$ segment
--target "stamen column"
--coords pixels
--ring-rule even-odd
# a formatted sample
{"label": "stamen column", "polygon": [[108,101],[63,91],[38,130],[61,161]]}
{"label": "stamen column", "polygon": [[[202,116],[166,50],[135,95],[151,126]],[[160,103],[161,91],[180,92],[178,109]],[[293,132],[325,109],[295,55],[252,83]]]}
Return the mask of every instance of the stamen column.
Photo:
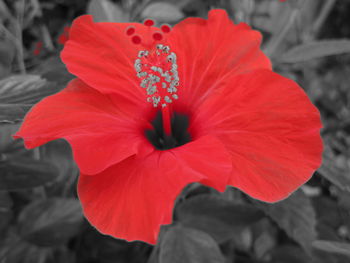
{"label": "stamen column", "polygon": [[169,136],[171,135],[171,113],[170,108],[169,110],[170,105],[168,105],[164,107],[163,106],[161,110],[162,114],[163,129],[166,135]]}

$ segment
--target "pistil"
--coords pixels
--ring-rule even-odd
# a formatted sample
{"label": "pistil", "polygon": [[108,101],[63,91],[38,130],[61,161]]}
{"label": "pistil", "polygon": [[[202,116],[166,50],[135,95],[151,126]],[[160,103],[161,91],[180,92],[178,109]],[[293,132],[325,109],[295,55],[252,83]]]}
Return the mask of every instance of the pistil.
{"label": "pistil", "polygon": [[128,28],[126,34],[131,36],[132,43],[143,46],[145,49],[139,51],[138,56],[134,63],[134,66],[137,76],[140,80],[140,87],[146,90],[146,100],[152,104],[154,108],[159,108],[161,112],[163,131],[165,136],[171,136],[172,131],[171,126],[172,111],[170,107],[173,101],[178,99],[177,91],[179,84],[177,57],[175,53],[171,51],[169,46],[160,43],[158,42],[163,41],[163,33],[168,34],[171,30],[170,26],[165,24],[160,27],[162,32],[150,30],[154,24],[154,20],[145,20],[144,25],[148,27],[149,35],[152,31],[152,37],[154,42],[149,45],[143,42],[140,36],[136,34],[134,28]]}
{"label": "pistil", "polygon": [[138,76],[141,80],[140,87],[146,90],[146,97],[148,102],[152,103],[153,107],[160,108],[162,113],[163,125],[163,130],[166,135],[171,135],[171,110],[170,106],[174,100],[178,99],[177,91],[179,84],[179,78],[177,69],[176,56],[175,52],[170,52],[170,47],[159,44],[153,49],[140,51],[138,57],[135,61],[135,70]]}

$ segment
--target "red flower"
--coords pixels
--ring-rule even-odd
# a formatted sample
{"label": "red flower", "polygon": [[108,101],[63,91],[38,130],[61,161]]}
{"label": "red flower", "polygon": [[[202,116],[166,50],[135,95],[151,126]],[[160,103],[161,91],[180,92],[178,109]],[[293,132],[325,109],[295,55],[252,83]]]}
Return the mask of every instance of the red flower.
{"label": "red flower", "polygon": [[69,26],[65,26],[63,30],[63,33],[59,35],[58,39],[57,39],[59,44],[60,44],[64,45],[69,39],[69,34],[70,28]]}
{"label": "red flower", "polygon": [[189,17],[172,28],[164,24],[161,28],[152,27],[153,22],[149,20],[144,25],[136,23],[94,23],[91,16],[83,16],[75,20],[70,32],[70,37],[62,53],[62,59],[66,64],[69,71],[77,76],[64,90],[41,101],[28,113],[20,130],[15,136],[24,139],[26,147],[33,148],[58,138],[65,138],[71,145],[81,173],[78,186],[78,192],[86,217],[101,232],[120,238],[156,243],[160,225],[171,223],[173,204],[183,187],[192,182],[199,182],[223,192],[227,184],[239,188],[253,197],[268,202],[274,202],[285,198],[308,180],[321,161],[322,144],[319,133],[321,126],[319,113],[299,86],[293,81],[272,72],[269,59],[260,51],[261,35],[245,24],[234,25],[223,10],[212,10],[207,20]]}
{"label": "red flower", "polygon": [[43,42],[41,41],[39,41],[35,43],[35,49],[33,51],[33,55],[37,56],[41,53],[43,46]]}

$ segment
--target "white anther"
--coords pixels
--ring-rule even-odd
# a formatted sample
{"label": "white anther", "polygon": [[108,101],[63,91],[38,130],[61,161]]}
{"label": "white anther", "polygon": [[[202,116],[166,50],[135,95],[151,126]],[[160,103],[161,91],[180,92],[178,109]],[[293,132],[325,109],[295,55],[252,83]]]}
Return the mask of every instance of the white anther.
{"label": "white anther", "polygon": [[157,89],[157,87],[155,86],[149,86],[147,89],[147,95],[152,95],[156,93]]}
{"label": "white anther", "polygon": [[165,96],[164,98],[165,102],[169,103],[173,102],[172,101],[169,96]]}
{"label": "white anther", "polygon": [[154,108],[155,107],[157,107],[161,99],[158,95],[158,97],[154,96],[152,98]]}
{"label": "white anther", "polygon": [[166,74],[165,77],[165,81],[167,82],[171,82],[172,77],[168,74]]}
{"label": "white anther", "polygon": [[134,65],[134,67],[137,73],[141,72],[142,70],[142,64],[140,59],[136,59]]}
{"label": "white anther", "polygon": [[149,79],[145,78],[147,79],[143,79],[140,84],[140,85],[142,88],[146,88],[147,84],[149,81]]}
{"label": "white anther", "polygon": [[177,92],[177,88],[173,87],[171,87],[166,90],[170,93],[174,93]]}
{"label": "white anther", "polygon": [[139,51],[138,56],[140,58],[142,58],[144,56],[145,52],[146,51],[141,51],[143,50]]}
{"label": "white anther", "polygon": [[168,53],[169,53],[170,49],[169,46],[164,46],[163,48],[163,52]]}
{"label": "white anther", "polygon": [[175,63],[176,63],[176,57],[175,53],[171,52],[171,54],[167,56],[167,58],[168,62]]}
{"label": "white anther", "polygon": [[142,69],[141,65],[135,65],[135,70],[138,74],[139,73],[143,70]]}
{"label": "white anther", "polygon": [[147,76],[147,72],[139,72],[137,75],[137,77],[142,78],[142,77],[146,77]]}
{"label": "white anther", "polygon": [[152,51],[142,50],[138,52],[138,58],[135,60],[134,67],[137,73],[136,75],[140,78],[140,86],[146,89],[147,98],[147,102],[152,103],[154,107],[159,107],[157,106],[165,107],[178,98],[176,86],[179,86],[178,66],[176,63],[177,57],[175,53],[171,52],[169,46],[165,46],[159,43]]}
{"label": "white anther", "polygon": [[157,76],[153,74],[149,74],[148,80],[149,79],[152,83],[156,83],[160,81],[160,78]]}
{"label": "white anther", "polygon": [[163,69],[160,67],[152,66],[151,69],[152,70],[156,72],[159,72],[161,75],[163,73]]}

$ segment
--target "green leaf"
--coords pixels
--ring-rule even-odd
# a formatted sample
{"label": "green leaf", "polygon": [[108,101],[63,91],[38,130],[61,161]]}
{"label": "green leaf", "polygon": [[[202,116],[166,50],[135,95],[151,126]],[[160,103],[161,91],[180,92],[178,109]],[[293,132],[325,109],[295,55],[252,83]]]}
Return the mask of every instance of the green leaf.
{"label": "green leaf", "polygon": [[83,218],[80,204],[77,199],[69,199],[51,198],[53,199],[41,200],[32,203],[25,207],[20,214],[18,222],[19,226],[19,234],[26,240],[40,246],[52,246],[65,244],[69,239],[77,234]]}
{"label": "green leaf", "polygon": [[29,109],[36,103],[43,98],[59,91],[58,86],[53,83],[47,81],[39,76],[35,75],[16,75],[4,79],[0,81],[0,122],[7,123],[13,123],[21,120]]}
{"label": "green leaf", "polygon": [[150,18],[155,20],[158,22],[175,22],[183,18],[184,16],[183,12],[179,9],[179,7],[169,3],[163,2],[155,2],[150,4],[142,11],[141,16],[143,18]]}
{"label": "green leaf", "polygon": [[87,13],[92,15],[94,19],[95,22],[128,22],[129,20],[127,13],[120,7],[116,4],[108,0],[91,0],[88,5],[87,9]]}
{"label": "green leaf", "polygon": [[340,40],[325,40],[303,44],[293,48],[285,53],[283,56],[278,59],[279,62],[288,63],[293,63],[304,62],[312,59],[321,58],[326,56],[337,55],[346,53],[350,53],[350,39],[342,39]]}
{"label": "green leaf", "polygon": [[322,240],[317,240],[313,242],[313,247],[317,249],[331,253],[335,253],[344,255],[350,257],[350,243],[338,242],[334,241]]}
{"label": "green leaf", "polygon": [[297,191],[288,198],[278,203],[272,204],[268,204],[260,202],[255,202],[271,219],[277,223],[279,227],[285,231],[288,235],[290,237],[296,241],[304,248],[306,252],[310,253],[311,249],[312,242],[315,240],[317,235],[316,230],[316,216],[315,211],[310,199],[301,191]]}
{"label": "green leaf", "polygon": [[159,263],[225,263],[224,258],[216,242],[207,234],[201,231],[181,226],[182,225],[176,225],[169,228],[162,238],[160,246]]}
{"label": "green leaf", "polygon": [[2,161],[0,161],[0,191],[18,190],[34,188],[54,181],[58,177],[59,173],[59,169],[53,164],[49,162],[39,160],[35,160],[31,158],[26,157],[14,156],[7,156],[6,154]]}
{"label": "green leaf", "polygon": [[176,218],[185,226],[201,230],[211,235],[219,243],[226,241],[235,235],[237,231],[249,226],[258,221],[265,215],[255,207],[248,204],[238,204],[232,201],[226,200],[220,197],[206,194],[193,197],[181,203],[176,211]]}

